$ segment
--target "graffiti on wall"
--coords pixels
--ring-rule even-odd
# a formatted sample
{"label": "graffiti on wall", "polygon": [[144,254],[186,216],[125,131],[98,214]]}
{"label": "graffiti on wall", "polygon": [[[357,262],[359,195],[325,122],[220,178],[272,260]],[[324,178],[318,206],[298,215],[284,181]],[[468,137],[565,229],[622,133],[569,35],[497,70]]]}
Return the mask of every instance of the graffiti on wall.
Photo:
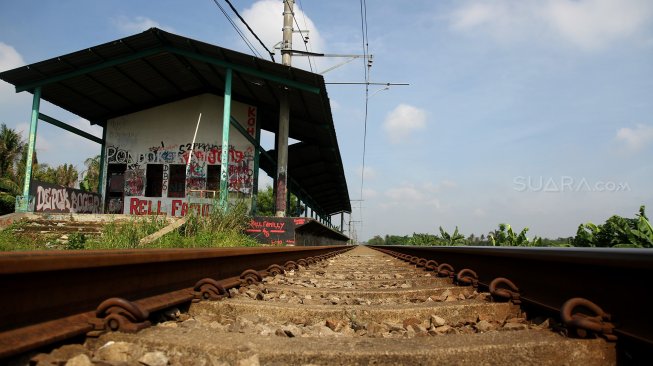
{"label": "graffiti on wall", "polygon": [[253,217],[250,221],[248,230],[246,228],[246,233],[251,237],[257,240],[259,243],[277,245],[295,245],[295,229],[305,223],[305,220],[300,218],[269,217]]}
{"label": "graffiti on wall", "polygon": [[31,194],[34,198],[34,206],[33,208],[35,212],[70,213],[100,213],[101,209],[101,196],[97,194],[76,189],[54,185],[37,181],[33,181],[31,187]]}
{"label": "graffiti on wall", "polygon": [[139,166],[133,167],[129,167],[125,173],[125,187],[124,194],[127,196],[139,196],[143,194],[145,186],[145,170]]}
{"label": "graffiti on wall", "polygon": [[110,198],[108,202],[107,213],[112,214],[122,214],[123,212],[123,202],[122,198]]}
{"label": "graffiti on wall", "polygon": [[[222,146],[208,143],[197,143],[193,146],[189,143],[177,145],[167,145],[162,140],[160,146],[149,147],[147,152],[141,153],[131,152],[123,148],[114,145],[107,147],[107,156],[109,164],[126,164],[125,183],[125,196],[138,196],[143,195],[146,181],[145,170],[146,164],[163,164],[163,184],[162,191],[164,195],[168,192],[170,176],[168,164],[188,164],[188,160],[191,155],[191,147],[193,148],[192,157],[185,186],[187,190],[201,190],[206,188],[207,170],[207,165],[220,165]],[[229,145],[229,191],[246,194],[252,194],[254,171],[253,173],[254,148],[250,146],[243,150],[239,150],[235,146]]]}
{"label": "graffiti on wall", "polygon": [[167,215],[173,217],[182,217],[193,211],[196,215],[208,216],[213,208],[213,200],[209,199],[196,199],[190,203],[182,199],[176,198],[157,198],[138,196],[140,197],[130,197],[125,203],[123,208],[125,213],[132,215]]}
{"label": "graffiti on wall", "polygon": [[162,178],[162,196],[167,196],[168,191],[169,171],[169,166],[166,164],[163,165]]}

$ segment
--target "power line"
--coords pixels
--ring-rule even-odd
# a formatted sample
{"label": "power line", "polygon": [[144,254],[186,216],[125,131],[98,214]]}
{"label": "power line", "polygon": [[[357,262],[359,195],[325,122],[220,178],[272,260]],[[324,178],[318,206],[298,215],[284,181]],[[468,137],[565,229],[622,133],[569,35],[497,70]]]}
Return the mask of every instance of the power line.
{"label": "power line", "polygon": [[[365,104],[364,125],[363,146],[360,193],[361,200],[363,200],[364,177],[365,171],[366,142],[367,134],[368,109],[369,101],[369,87],[370,77],[371,59],[368,58],[369,50],[368,36],[367,17],[366,0],[360,0],[361,29],[362,37],[362,42],[364,58],[365,93]],[[361,221],[361,231],[362,233],[363,219],[362,206],[359,210]]]}
{"label": "power line", "polygon": [[274,53],[270,51],[258,36],[244,19],[239,13],[235,7],[232,4],[230,0],[225,0],[231,9],[246,27],[255,38],[269,54],[269,57],[270,55],[272,61],[275,62],[274,55]]}
{"label": "power line", "polygon": [[[307,29],[308,29],[307,23],[305,15],[306,12],[305,11],[302,2],[302,0],[299,0],[299,4],[302,11],[302,16],[304,23],[304,28]],[[317,71],[318,68],[317,63],[317,59],[312,60],[315,64],[315,70]],[[312,52],[312,46],[308,45],[310,46],[308,46],[310,50],[309,52]],[[310,57],[309,59],[309,66],[310,64]]]}
{"label": "power line", "polygon": [[252,53],[256,56],[260,58],[264,58],[262,56],[247,39],[238,27],[231,18],[223,7],[219,4],[217,0],[212,0],[215,4],[221,11],[238,34],[245,43]]}
{"label": "power line", "polygon": [[[297,26],[299,32],[304,44],[304,46],[307,52],[310,52],[307,45],[308,42],[304,36],[300,26],[299,25],[297,19],[296,19],[294,11],[293,11],[292,15],[296,26]],[[311,60],[311,58],[309,55],[308,59],[311,72],[314,72]],[[287,2],[291,0],[283,0]],[[304,16],[304,21],[306,24],[305,18]],[[301,8],[301,3],[300,6]],[[302,13],[303,15],[303,10]]]}

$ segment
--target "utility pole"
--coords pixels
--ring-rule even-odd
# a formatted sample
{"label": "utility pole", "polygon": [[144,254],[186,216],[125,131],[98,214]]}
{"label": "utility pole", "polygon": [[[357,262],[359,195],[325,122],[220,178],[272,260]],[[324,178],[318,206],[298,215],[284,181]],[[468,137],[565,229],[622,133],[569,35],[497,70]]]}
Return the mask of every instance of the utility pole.
{"label": "utility pole", "polygon": [[[277,158],[277,171],[275,204],[277,217],[285,217],[287,209],[286,199],[287,193],[287,185],[288,147],[289,127],[290,111],[288,99],[288,91],[285,87],[281,93],[280,101],[279,122],[279,126],[277,136],[278,153]],[[283,23],[283,37],[281,49],[282,57],[282,65],[291,67],[293,24],[293,12],[294,0],[283,0],[284,4]]]}

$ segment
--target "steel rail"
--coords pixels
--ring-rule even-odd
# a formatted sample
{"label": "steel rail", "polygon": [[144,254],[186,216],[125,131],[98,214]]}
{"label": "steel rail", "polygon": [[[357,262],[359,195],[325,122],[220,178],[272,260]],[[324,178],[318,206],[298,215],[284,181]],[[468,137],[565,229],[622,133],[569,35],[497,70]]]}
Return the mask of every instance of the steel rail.
{"label": "steel rail", "polygon": [[522,306],[533,310],[559,313],[566,301],[572,298],[582,298],[590,300],[612,316],[612,322],[616,327],[612,332],[619,340],[619,344],[629,346],[636,352],[653,353],[653,302],[649,293],[651,280],[653,280],[653,250],[639,249],[563,248],[478,247],[426,247],[404,246],[371,246],[377,249],[394,251],[404,256],[406,260],[424,265],[426,261],[434,261],[440,265],[449,264],[457,272],[468,267],[478,274],[478,284],[487,289],[493,280],[500,277],[510,279],[518,288]]}
{"label": "steel rail", "polygon": [[[348,249],[341,246],[314,247],[191,249],[159,249],[100,251],[49,251],[0,253],[0,295],[2,299],[2,310],[0,314],[0,359],[15,355],[49,344],[107,328],[122,328],[133,331],[149,325],[148,317],[151,313],[206,297],[221,296],[220,291],[251,281],[257,282],[264,275],[295,266],[299,263],[309,264]],[[131,321],[124,325],[125,319]]]}

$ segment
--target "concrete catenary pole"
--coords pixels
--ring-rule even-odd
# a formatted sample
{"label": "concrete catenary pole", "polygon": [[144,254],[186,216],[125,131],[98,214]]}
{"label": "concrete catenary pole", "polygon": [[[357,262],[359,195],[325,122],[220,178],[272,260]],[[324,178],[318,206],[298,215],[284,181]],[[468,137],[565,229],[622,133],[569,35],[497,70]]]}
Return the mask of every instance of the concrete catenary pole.
{"label": "concrete catenary pole", "polygon": [[[286,199],[287,193],[287,185],[288,147],[289,125],[290,113],[288,97],[288,90],[284,89],[281,93],[280,101],[279,122],[277,137],[278,146],[277,165],[276,193],[275,204],[277,217],[286,217],[287,205]],[[284,4],[283,23],[283,37],[281,50],[282,56],[282,64],[289,67],[291,66],[292,49],[293,23],[293,12],[294,0],[283,0]]]}

